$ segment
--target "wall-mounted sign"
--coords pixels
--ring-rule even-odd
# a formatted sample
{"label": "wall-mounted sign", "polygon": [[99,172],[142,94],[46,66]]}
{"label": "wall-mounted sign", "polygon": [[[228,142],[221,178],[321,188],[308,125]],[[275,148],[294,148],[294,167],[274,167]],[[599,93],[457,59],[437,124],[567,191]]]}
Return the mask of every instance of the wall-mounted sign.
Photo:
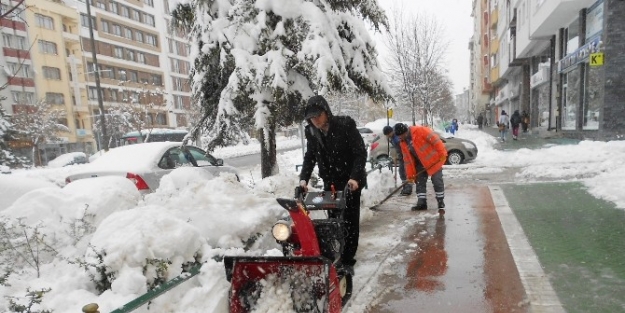
{"label": "wall-mounted sign", "polygon": [[600,52],[601,53],[595,53],[591,54],[589,58],[589,62],[590,66],[602,66],[604,63],[604,53]]}
{"label": "wall-mounted sign", "polygon": [[589,56],[594,53],[598,53],[601,52],[601,36],[597,36],[591,40],[581,47],[572,53],[567,55],[558,62],[558,66],[559,72],[563,72],[572,67],[580,63],[585,62],[589,62]]}

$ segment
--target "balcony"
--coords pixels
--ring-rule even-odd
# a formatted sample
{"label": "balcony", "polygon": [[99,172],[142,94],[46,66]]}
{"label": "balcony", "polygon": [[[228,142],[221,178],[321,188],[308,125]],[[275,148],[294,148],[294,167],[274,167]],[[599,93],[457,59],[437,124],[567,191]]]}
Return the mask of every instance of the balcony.
{"label": "balcony", "polygon": [[499,49],[500,43],[499,39],[494,39],[491,41],[490,48],[490,52],[491,54],[495,54],[498,53]]}
{"label": "balcony", "polygon": [[492,82],[494,83],[498,81],[500,77],[499,72],[499,67],[497,66],[492,68],[491,67],[490,74],[490,82]]}
{"label": "balcony", "polygon": [[597,0],[550,0],[548,1],[544,1],[531,18],[532,19],[529,30],[530,36],[535,38],[548,37],[556,34],[559,28],[567,27],[569,22],[577,17],[581,9],[589,7],[594,4]]}
{"label": "balcony", "polygon": [[68,41],[70,42],[79,43],[80,41],[79,35],[64,31],[63,34],[63,38]]}
{"label": "balcony", "polygon": [[496,28],[498,21],[498,12],[499,14],[498,8],[494,8],[490,15],[490,27],[492,28]]}

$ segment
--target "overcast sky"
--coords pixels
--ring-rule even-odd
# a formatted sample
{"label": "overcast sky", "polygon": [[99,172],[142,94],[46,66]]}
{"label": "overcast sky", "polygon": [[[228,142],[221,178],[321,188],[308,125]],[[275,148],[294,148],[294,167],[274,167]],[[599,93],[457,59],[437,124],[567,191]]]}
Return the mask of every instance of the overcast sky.
{"label": "overcast sky", "polygon": [[[454,85],[454,94],[458,94],[462,92],[463,88],[467,88],[469,84],[470,62],[470,53],[468,49],[468,44],[473,31],[473,24],[471,16],[472,0],[438,0],[434,1],[416,0],[377,0],[382,8],[388,11],[395,6],[403,6],[404,10],[409,13],[415,12],[415,14],[422,12],[426,12],[431,16],[435,17],[439,23],[445,27],[443,31],[449,44],[449,50],[446,57],[446,66],[449,71],[449,75]],[[381,36],[376,36],[381,57],[384,57],[384,45],[380,40]]]}

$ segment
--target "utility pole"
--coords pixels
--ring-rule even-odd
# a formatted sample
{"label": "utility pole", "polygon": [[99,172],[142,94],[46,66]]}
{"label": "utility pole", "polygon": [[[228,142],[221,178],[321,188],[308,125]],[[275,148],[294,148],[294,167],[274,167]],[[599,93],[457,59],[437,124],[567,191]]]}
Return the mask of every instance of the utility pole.
{"label": "utility pole", "polygon": [[91,13],[90,4],[91,0],[85,0],[86,5],[88,20],[88,24],[90,39],[92,49],[92,57],[94,66],[94,70],[95,80],[97,92],[97,99],[100,112],[100,117],[103,147],[106,152],[109,148],[109,141],[107,133],[105,115],[100,82],[99,68],[98,64],[97,59],[96,47],[94,38],[92,17]]}

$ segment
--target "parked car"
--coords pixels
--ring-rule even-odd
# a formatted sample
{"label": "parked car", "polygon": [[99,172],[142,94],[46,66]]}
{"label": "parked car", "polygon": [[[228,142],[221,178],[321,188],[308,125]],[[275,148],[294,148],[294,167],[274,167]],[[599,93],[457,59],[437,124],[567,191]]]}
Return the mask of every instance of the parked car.
{"label": "parked car", "polygon": [[[477,146],[472,141],[451,136],[447,134],[436,132],[445,144],[448,155],[446,164],[454,165],[473,160],[477,157],[478,151]],[[391,144],[390,148],[387,139],[383,134],[378,134],[371,144],[369,152],[369,160],[373,167],[381,162],[389,162],[389,152],[393,161],[397,156],[395,149]]]}
{"label": "parked car", "polygon": [[189,132],[186,130],[182,130],[168,129],[157,128],[153,129],[145,129],[140,132],[136,131],[130,132],[125,134],[121,137],[120,144],[121,146],[140,143],[149,142],[166,142],[164,141],[182,142],[185,137]]}
{"label": "parked car", "polygon": [[71,152],[60,155],[54,159],[48,162],[47,166],[56,168],[61,167],[78,164],[84,164],[89,162],[88,158],[84,152]]}
{"label": "parked car", "polygon": [[358,130],[364,141],[365,145],[369,146],[372,142],[375,139],[376,135],[370,128],[364,127],[358,127]]}
{"label": "parked car", "polygon": [[179,142],[151,142],[124,146],[111,149],[77,172],[66,178],[66,183],[70,183],[76,180],[111,175],[124,176],[132,181],[141,193],[149,193],[154,191],[158,188],[161,178],[177,168],[184,166],[189,166],[208,171],[216,175],[222,172],[234,173],[239,178],[236,168],[224,164],[223,160],[214,157],[198,147],[188,145],[184,146]]}

